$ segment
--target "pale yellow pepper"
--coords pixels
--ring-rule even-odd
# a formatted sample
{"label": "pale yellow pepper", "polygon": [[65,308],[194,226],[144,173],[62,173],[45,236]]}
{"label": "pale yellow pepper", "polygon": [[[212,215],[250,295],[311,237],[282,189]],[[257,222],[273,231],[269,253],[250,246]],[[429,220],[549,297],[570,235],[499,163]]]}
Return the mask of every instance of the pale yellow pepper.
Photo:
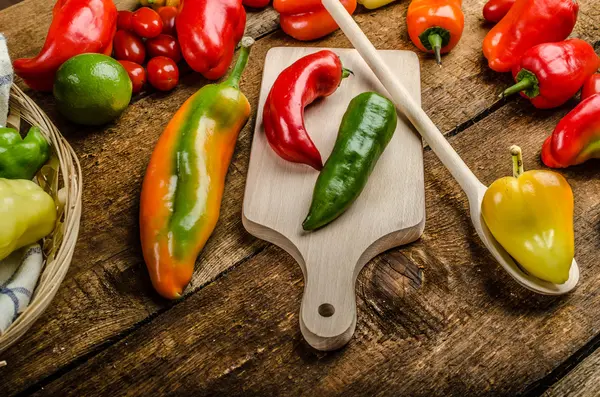
{"label": "pale yellow pepper", "polygon": [[538,278],[557,284],[561,284],[567,281],[574,256],[574,236],[573,217],[574,203],[572,191],[566,179],[556,172],[545,170],[534,170],[523,172],[521,149],[513,145],[511,152],[513,159],[513,177],[498,178],[487,190],[482,201],[482,214],[486,224],[496,239],[503,247],[520,265],[525,271]]}
{"label": "pale yellow pepper", "polygon": [[0,178],[0,260],[4,259],[15,250],[38,241],[52,232],[55,226],[57,215],[56,205],[51,196],[43,190],[40,186],[29,180],[12,180]]}
{"label": "pale yellow pepper", "polygon": [[363,5],[365,8],[369,9],[373,9],[381,7],[394,1],[396,0],[358,0],[358,3]]}

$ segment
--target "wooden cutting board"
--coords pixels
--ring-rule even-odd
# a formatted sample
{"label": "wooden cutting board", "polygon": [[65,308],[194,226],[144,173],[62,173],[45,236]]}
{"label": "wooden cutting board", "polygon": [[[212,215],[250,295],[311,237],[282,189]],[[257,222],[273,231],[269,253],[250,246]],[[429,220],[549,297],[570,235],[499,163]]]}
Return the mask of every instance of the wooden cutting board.
{"label": "wooden cutting board", "polygon": [[[244,227],[253,235],[277,245],[287,251],[302,267],[305,283],[305,288],[300,310],[300,324],[303,335],[310,345],[320,350],[338,349],[350,340],[356,325],[355,281],[362,267],[374,256],[393,247],[409,243],[419,238],[423,231],[425,222],[424,185],[422,140],[407,120],[400,116],[395,134],[376,166],[362,194],[344,214],[322,229],[312,232],[304,232],[301,225],[308,211],[318,172],[308,166],[287,162],[276,155],[268,144],[262,123],[262,113],[265,101],[273,83],[281,71],[303,56],[320,50],[319,48],[282,47],[271,49],[266,56],[242,214]],[[375,91],[387,96],[386,91],[357,52],[353,49],[332,49],[339,55],[344,66],[354,71],[354,75],[344,80],[334,94],[307,107],[305,114],[306,126],[324,161],[328,158],[334,144],[342,117],[351,99],[362,92]],[[420,74],[418,58],[412,51],[381,51],[382,56],[416,100],[420,103]]]}

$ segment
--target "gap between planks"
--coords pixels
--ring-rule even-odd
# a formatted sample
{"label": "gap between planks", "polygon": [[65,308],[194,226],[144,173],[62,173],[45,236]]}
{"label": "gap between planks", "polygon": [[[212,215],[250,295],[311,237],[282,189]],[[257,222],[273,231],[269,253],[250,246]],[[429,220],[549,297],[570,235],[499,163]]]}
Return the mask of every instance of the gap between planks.
{"label": "gap between planks", "polygon": [[568,375],[581,363],[595,352],[600,350],[600,334],[598,334],[569,357],[547,375],[539,380],[533,383],[523,392],[523,396],[529,397],[540,396],[542,395]]}
{"label": "gap between planks", "polygon": [[[154,320],[174,307],[186,301],[205,288],[218,281],[232,271],[261,253],[271,245],[267,244],[239,261],[212,279],[186,294],[181,298],[152,313],[142,320],[134,324],[130,327],[107,339],[102,343],[95,347],[87,353],[78,357],[66,365],[60,368],[55,372],[39,380],[20,392],[14,395],[14,397],[23,397],[32,395],[41,390],[47,385],[60,378],[64,375],[82,365],[108,348],[150,323]],[[0,361],[0,367],[6,365],[6,361]]]}

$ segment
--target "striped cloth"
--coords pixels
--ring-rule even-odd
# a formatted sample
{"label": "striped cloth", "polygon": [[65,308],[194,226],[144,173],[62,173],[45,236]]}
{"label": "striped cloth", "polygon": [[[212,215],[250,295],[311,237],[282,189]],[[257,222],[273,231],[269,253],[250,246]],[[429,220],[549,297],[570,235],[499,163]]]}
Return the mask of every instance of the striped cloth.
{"label": "striped cloth", "polygon": [[5,37],[0,32],[0,127],[5,127],[7,118],[8,110],[10,88],[13,81],[13,71],[11,61],[9,56]]}
{"label": "striped cloth", "polygon": [[39,244],[32,244],[32,245],[16,251],[0,262],[0,335],[2,335],[18,316],[28,305],[42,270],[43,260],[43,256],[41,248]]}

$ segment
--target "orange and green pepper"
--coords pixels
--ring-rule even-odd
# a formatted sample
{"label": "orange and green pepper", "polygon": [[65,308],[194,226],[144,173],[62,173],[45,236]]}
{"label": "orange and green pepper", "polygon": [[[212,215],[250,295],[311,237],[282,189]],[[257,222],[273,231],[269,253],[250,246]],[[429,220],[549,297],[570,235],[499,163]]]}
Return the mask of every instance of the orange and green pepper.
{"label": "orange and green pepper", "polygon": [[570,268],[574,257],[573,194],[568,182],[558,173],[546,170],[533,170],[524,172],[520,147],[513,146],[510,151],[513,158],[513,177],[504,177],[497,180],[487,189],[482,202],[482,214],[486,224],[496,239],[526,272],[540,279],[561,285],[568,280]]}
{"label": "orange and green pepper", "polygon": [[214,229],[218,219],[226,175],[240,130],[248,120],[250,113],[250,104],[239,88],[239,81],[248,59],[252,39],[245,38],[236,64],[228,79],[221,83],[206,85],[187,100],[173,117],[159,139],[150,160],[142,188],[140,204],[140,231],[143,255],[154,287],[160,295],[170,299],[179,298],[192,276],[196,259]]}

